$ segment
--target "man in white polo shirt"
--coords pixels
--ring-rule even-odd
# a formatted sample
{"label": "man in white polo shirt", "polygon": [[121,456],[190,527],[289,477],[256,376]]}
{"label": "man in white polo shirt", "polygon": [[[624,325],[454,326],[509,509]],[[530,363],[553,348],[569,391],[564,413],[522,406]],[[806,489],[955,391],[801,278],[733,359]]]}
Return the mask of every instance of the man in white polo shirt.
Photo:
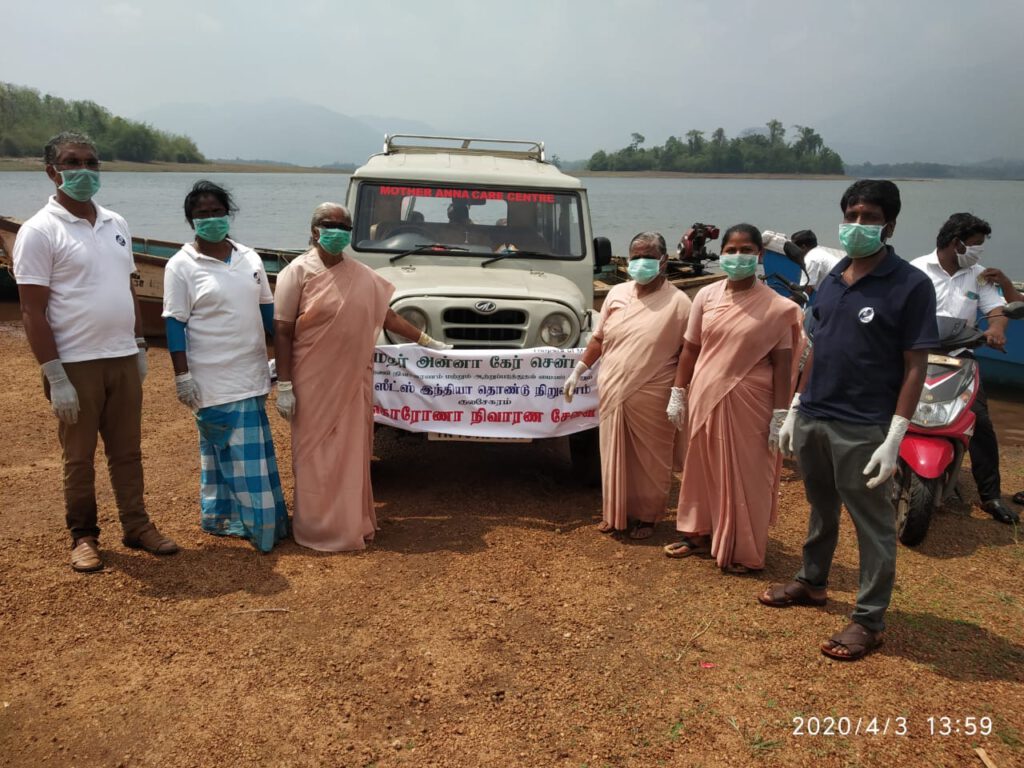
{"label": "man in white polo shirt", "polygon": [[[1005,333],[1008,320],[999,314],[989,315],[1006,304],[1006,299],[1019,300],[1019,295],[1010,280],[1000,270],[985,268],[978,263],[991,228],[987,222],[969,213],[957,213],[950,216],[936,236],[936,250],[910,262],[929,276],[934,286],[937,300],[937,315],[963,319],[976,326],[979,311],[988,317],[987,345],[1002,351],[1006,341]],[[1019,522],[1019,514],[1002,501],[997,437],[987,408],[987,397],[980,385],[973,410],[976,416],[975,431],[969,445],[972,469],[984,511],[1000,522],[1010,524]],[[1002,295],[996,285],[1003,289]]]}
{"label": "man in white polo shirt", "polygon": [[30,348],[42,367],[44,391],[58,419],[58,434],[63,452],[63,479],[67,526],[72,538],[71,566],[78,572],[101,570],[94,477],[94,455],[98,436],[102,436],[125,545],[161,555],[178,552],[178,545],[158,531],[145,512],[141,444],[142,381],[147,371],[145,341],[141,332],[141,316],[130,277],[134,269],[129,230],[123,217],[91,201],[99,186],[99,161],[94,143],[84,134],[65,132],[51,138],[44,150],[45,171],[57,190],[44,207],[21,226],[13,251],[14,272],[19,291],[23,321]]}

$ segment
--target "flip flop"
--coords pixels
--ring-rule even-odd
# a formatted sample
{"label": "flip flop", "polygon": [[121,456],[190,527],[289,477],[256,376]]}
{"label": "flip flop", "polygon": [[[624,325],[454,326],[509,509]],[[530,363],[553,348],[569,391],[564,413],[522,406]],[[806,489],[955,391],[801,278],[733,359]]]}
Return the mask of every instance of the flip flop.
{"label": "flip flop", "polygon": [[597,525],[596,528],[600,533],[605,534],[611,534],[615,532],[614,526],[602,520],[602,522]]}
{"label": "flip flop", "polygon": [[824,606],[827,602],[827,596],[815,597],[808,586],[802,582],[795,580],[786,584],[773,584],[768,587],[765,592],[758,596],[758,601],[766,606],[780,608],[797,605],[802,606]]}
{"label": "flip flop", "polygon": [[1024,505],[1024,491],[1020,491],[1013,495],[1011,500],[1016,504],[1020,505]]}
{"label": "flip flop", "polygon": [[726,574],[741,575],[754,573],[764,569],[754,569],[741,564],[732,564],[721,567],[721,571]]}
{"label": "flip flop", "polygon": [[[881,646],[884,641],[881,632],[873,632],[857,622],[851,622],[842,632],[838,633],[820,646],[821,652],[828,657],[842,661],[854,661],[864,657]],[[847,650],[847,654],[836,653],[836,649],[841,647]]]}
{"label": "flip flop", "polygon": [[690,538],[684,538],[683,540],[665,545],[663,550],[667,557],[679,559],[688,557],[694,555],[708,555],[710,552],[710,546],[706,539],[702,542],[696,539]]}

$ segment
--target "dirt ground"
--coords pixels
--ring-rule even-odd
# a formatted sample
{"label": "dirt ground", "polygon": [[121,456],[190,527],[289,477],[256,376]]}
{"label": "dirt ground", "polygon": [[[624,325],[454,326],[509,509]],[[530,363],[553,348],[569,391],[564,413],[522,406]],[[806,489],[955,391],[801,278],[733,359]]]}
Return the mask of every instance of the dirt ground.
{"label": "dirt ground", "polygon": [[[325,555],[285,542],[264,556],[243,541],[206,536],[198,527],[198,453],[191,418],[175,399],[169,361],[164,350],[151,349],[144,410],[144,449],[148,508],[154,520],[184,547],[179,556],[161,559],[122,547],[103,461],[97,463],[106,571],[77,575],[69,569],[55,426],[19,325],[0,322],[2,452],[0,459],[0,766],[587,766],[980,766],[979,745],[999,768],[1024,764],[1024,542],[969,503],[950,505],[918,550],[901,549],[886,646],[855,665],[828,661],[816,646],[844,625],[858,585],[853,527],[845,520],[827,608],[770,610],[754,600],[766,581],[788,579],[796,572],[806,519],[802,485],[787,467],[780,520],[772,532],[765,574],[724,577],[707,560],[668,560],[660,548],[674,537],[669,515],[652,540],[639,544],[598,534],[600,493],[572,482],[565,441],[530,445],[433,444],[379,433],[373,474],[381,531],[364,554]],[[1004,434],[1004,480],[1007,493],[1024,488],[1024,432]],[[287,425],[271,413],[287,499],[292,486]],[[999,407],[997,419],[1020,421],[1021,408]],[[964,734],[977,723],[992,726],[988,736]],[[965,496],[976,503],[973,484],[965,473]]]}

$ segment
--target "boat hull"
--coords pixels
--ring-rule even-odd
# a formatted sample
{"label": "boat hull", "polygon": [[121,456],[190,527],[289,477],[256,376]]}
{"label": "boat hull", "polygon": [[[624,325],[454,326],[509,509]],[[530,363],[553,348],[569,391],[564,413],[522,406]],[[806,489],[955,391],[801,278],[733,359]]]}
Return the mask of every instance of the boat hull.
{"label": "boat hull", "polygon": [[1024,387],[1024,325],[1018,322],[1010,322],[1007,329],[1007,341],[1005,354],[990,348],[980,348],[974,352],[979,362],[981,378],[986,385]]}

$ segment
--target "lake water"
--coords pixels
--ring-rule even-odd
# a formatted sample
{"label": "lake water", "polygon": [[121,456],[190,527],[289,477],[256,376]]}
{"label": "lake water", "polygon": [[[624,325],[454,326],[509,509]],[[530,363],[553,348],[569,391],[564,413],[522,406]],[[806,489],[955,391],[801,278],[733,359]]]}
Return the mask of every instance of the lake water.
{"label": "lake water", "polygon": [[[725,227],[746,220],[760,228],[789,233],[804,228],[814,229],[821,244],[838,247],[839,200],[849,180],[587,178],[583,181],[589,192],[594,234],[610,237],[615,254],[623,254],[633,234],[648,229],[661,231],[673,248],[682,233],[696,220]],[[229,187],[240,209],[231,233],[246,245],[300,249],[307,243],[309,218],[314,207],[324,200],[344,201],[349,176],[326,174],[113,173],[105,173],[98,201],[126,216],[133,234],[167,240],[191,240],[181,207],[186,192],[200,175]],[[1002,268],[1015,279],[1024,279],[1024,269],[1018,250],[1024,241],[1024,181],[929,180],[898,182],[904,204],[892,242],[899,254],[909,259],[933,250],[938,229],[951,212],[969,211],[989,221],[994,230],[982,263]],[[2,172],[0,176],[0,214],[25,219],[37,210],[54,189],[43,173]]]}

